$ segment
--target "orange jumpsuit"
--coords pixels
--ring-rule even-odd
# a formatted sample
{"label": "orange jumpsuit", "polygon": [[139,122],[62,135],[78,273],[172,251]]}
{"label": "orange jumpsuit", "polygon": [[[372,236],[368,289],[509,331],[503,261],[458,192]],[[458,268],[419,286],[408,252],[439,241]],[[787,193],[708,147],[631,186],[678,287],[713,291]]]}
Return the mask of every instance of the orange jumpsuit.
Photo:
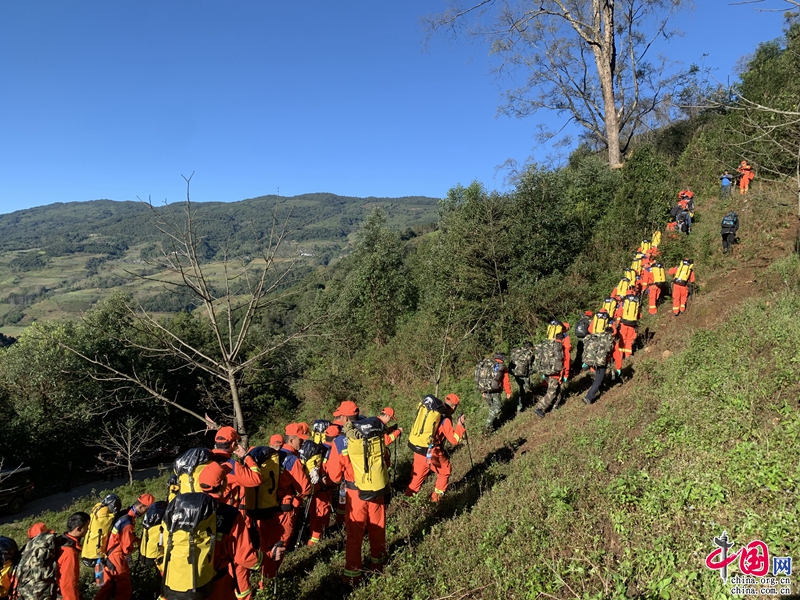
{"label": "orange jumpsuit", "polygon": [[330,517],[332,509],[333,493],[334,489],[327,475],[325,464],[326,464],[332,448],[332,443],[324,442],[323,443],[327,450],[323,458],[323,466],[320,473],[320,482],[314,486],[314,491],[310,501],[312,503],[309,514],[309,536],[308,545],[311,546],[319,542],[322,535],[330,522]]}
{"label": "orange jumpsuit", "polygon": [[80,600],[79,586],[80,572],[80,557],[81,547],[78,540],[71,536],[65,533],[62,540],[57,549],[57,566],[56,577],[58,584],[59,593],[62,600]]}
{"label": "orange jumpsuit", "polygon": [[[249,454],[244,457],[244,465],[233,458],[229,452],[221,449],[214,449],[212,452],[216,461],[227,468],[232,469],[226,476],[227,484],[225,502],[241,511],[248,529],[252,527],[252,520],[245,512],[244,498],[246,488],[258,487],[263,481],[256,462]],[[250,574],[249,569],[235,562],[236,575],[241,589],[249,589],[249,580]],[[238,600],[249,600],[249,595],[240,596]]]}
{"label": "orange jumpsuit", "polygon": [[659,285],[655,283],[652,273],[648,268],[642,273],[642,283],[647,286],[649,305],[648,310],[649,314],[657,314],[657,303],[660,297],[661,289]]}
{"label": "orange jumpsuit", "polygon": [[[311,496],[311,486],[308,476],[296,451],[289,444],[285,444],[279,452],[281,465],[277,493],[279,505],[278,511],[270,518],[259,523],[260,538],[262,542],[262,548],[269,550],[277,543],[281,542],[285,548],[293,535],[295,523],[296,508],[300,506],[303,497]],[[270,557],[264,559],[262,571],[265,577],[272,578],[276,576],[279,564]]]}
{"label": "orange jumpsuit", "polygon": [[615,322],[611,322],[611,326],[613,331],[614,344],[612,350],[612,356],[616,370],[620,371],[622,367],[622,362],[623,358],[621,350],[621,340],[619,330],[619,325]]}
{"label": "orange jumpsuit", "polygon": [[750,182],[755,176],[751,166],[744,162],[737,168],[737,172],[741,175],[739,182],[740,194],[746,194],[748,191]]}
{"label": "orange jumpsuit", "polygon": [[[695,275],[693,269],[689,278],[688,284],[681,284],[674,282],[672,291],[673,301],[673,312],[676,316],[681,313],[685,312],[688,299],[689,289],[688,285],[695,282]],[[673,267],[667,272],[671,275],[675,275],[678,267]]]}
{"label": "orange jumpsuit", "polygon": [[412,479],[405,491],[405,496],[412,496],[418,493],[428,475],[431,471],[437,474],[435,486],[430,499],[434,502],[438,502],[447,489],[451,472],[451,466],[448,454],[444,448],[445,439],[454,445],[458,444],[464,436],[466,430],[461,424],[454,428],[451,417],[444,415],[433,437],[432,457],[429,463],[425,453],[414,452]]}
{"label": "orange jumpsuit", "polygon": [[249,578],[243,581],[239,575],[240,568],[248,573],[259,569],[264,555],[254,547],[249,535],[243,514],[239,511],[230,532],[217,538],[214,548],[214,565],[217,572],[222,574],[214,583],[208,600],[235,600],[250,596]]}
{"label": "orange jumpsuit", "polygon": [[[346,584],[355,585],[360,581],[362,570],[362,546],[365,530],[369,538],[372,569],[381,571],[386,560],[385,509],[385,498],[381,497],[367,501],[361,500],[358,490],[352,480],[347,483],[347,501],[345,521],[346,533],[345,567],[343,580]],[[347,454],[340,455],[334,466],[328,461],[329,476],[335,484],[343,479],[347,480],[348,473],[353,478],[352,464]],[[389,459],[387,450],[385,458],[388,467]]]}
{"label": "orange jumpsuit", "polygon": [[131,573],[128,559],[138,547],[139,541],[135,534],[134,524],[135,512],[132,507],[127,514],[117,519],[112,528],[108,543],[107,561],[112,565],[113,570],[106,566],[103,572],[104,582],[95,595],[95,600],[109,600],[113,594],[115,600],[130,600],[132,595]]}

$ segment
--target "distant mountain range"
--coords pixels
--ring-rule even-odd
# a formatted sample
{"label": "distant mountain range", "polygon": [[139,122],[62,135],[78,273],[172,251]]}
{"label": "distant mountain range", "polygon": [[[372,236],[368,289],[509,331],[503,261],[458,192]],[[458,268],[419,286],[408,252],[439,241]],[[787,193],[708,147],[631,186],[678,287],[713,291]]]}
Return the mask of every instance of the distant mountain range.
{"label": "distant mountain range", "polygon": [[[341,241],[357,228],[373,207],[379,207],[386,211],[391,225],[402,229],[436,221],[438,199],[420,196],[396,198],[361,198],[340,196],[329,193],[313,193],[290,197],[270,195],[229,203],[215,202],[193,203],[201,222],[201,229],[212,248],[224,243],[244,244],[246,240],[270,232],[273,210],[280,222],[289,217],[291,227],[298,230],[293,239],[299,242],[315,240],[333,242]],[[74,244],[99,236],[110,242],[124,243],[130,246],[160,239],[160,234],[154,226],[155,214],[146,203],[128,201],[96,200],[83,202],[56,203],[0,215],[0,252],[12,250],[43,249],[58,243]],[[155,206],[159,215],[168,210],[183,212],[183,203],[174,203],[166,206]]]}

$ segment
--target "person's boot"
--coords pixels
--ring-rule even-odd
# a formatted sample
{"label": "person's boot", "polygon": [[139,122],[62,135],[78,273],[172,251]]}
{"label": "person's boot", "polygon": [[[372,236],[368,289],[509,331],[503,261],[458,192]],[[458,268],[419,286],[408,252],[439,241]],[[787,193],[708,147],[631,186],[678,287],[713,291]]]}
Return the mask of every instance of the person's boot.
{"label": "person's boot", "polygon": [[534,408],[533,411],[538,417],[543,418],[545,417],[545,413],[539,408]]}
{"label": "person's boot", "polygon": [[590,405],[594,402],[587,397],[585,397],[582,399],[585,404]]}

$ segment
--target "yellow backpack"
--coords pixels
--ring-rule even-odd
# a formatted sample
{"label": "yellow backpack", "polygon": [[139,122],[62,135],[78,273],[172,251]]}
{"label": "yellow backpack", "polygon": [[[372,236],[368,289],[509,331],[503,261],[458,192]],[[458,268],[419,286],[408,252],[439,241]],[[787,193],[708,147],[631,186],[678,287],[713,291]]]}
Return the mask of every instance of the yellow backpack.
{"label": "yellow backpack", "polygon": [[312,433],[311,440],[318,444],[323,444],[326,440],[326,436],[325,432],[327,428],[331,426],[331,422],[327,420],[320,419],[314,421],[312,428]]}
{"label": "yellow backpack", "polygon": [[555,321],[551,321],[548,326],[547,333],[547,340],[555,340],[557,335],[561,334],[563,331],[563,323]]}
{"label": "yellow backpack", "polygon": [[157,501],[150,505],[145,514],[142,520],[143,533],[140,548],[140,555],[148,565],[160,563],[164,552],[163,531],[161,526],[164,514],[168,505],[167,501]]}
{"label": "yellow backpack", "polygon": [[327,447],[323,444],[315,442],[312,439],[304,440],[298,452],[302,463],[309,474],[316,468],[320,468],[323,462],[323,458],[327,452]]}
{"label": "yellow backpack", "polygon": [[249,487],[245,489],[245,506],[247,513],[251,518],[258,519],[269,518],[275,510],[278,504],[277,491],[280,473],[279,452],[267,446],[258,446],[251,449],[248,453],[258,466],[258,470],[262,478],[262,484],[255,488]]}
{"label": "yellow backpack", "polygon": [[630,287],[630,280],[624,276],[619,282],[617,286],[616,291],[618,296],[624,296],[627,294]]}
{"label": "yellow backpack", "polygon": [[661,239],[661,235],[662,237],[661,231],[655,231],[652,236],[651,239],[651,243],[652,247],[656,247],[656,248],[660,245]]}
{"label": "yellow backpack", "polygon": [[617,304],[617,300],[613,297],[607,297],[603,303],[602,309],[605,309],[609,316],[613,318],[614,313],[616,312]]}
{"label": "yellow backpack", "polygon": [[689,263],[683,260],[676,270],[674,277],[674,282],[681,284],[686,284],[691,276],[693,269],[693,264]]}
{"label": "yellow backpack", "polygon": [[[630,269],[634,271],[637,275],[641,273],[642,267],[642,261],[643,255],[638,254],[634,256]],[[630,279],[632,282],[635,281],[635,277]]]}
{"label": "yellow backpack", "polygon": [[103,500],[95,505],[90,514],[90,520],[88,529],[83,541],[81,556],[82,562],[87,565],[93,565],[98,558],[105,558],[110,534],[115,520],[115,516],[121,509],[121,500],[116,494],[108,494]]}
{"label": "yellow backpack", "polygon": [[180,494],[169,504],[164,514],[162,526],[165,538],[162,596],[175,600],[183,599],[192,600],[208,597],[217,575],[214,558],[214,548],[222,539],[223,535],[231,531],[238,515],[238,510],[226,504],[219,503],[204,493],[197,492]]}
{"label": "yellow backpack", "polygon": [[200,491],[199,482],[199,475],[206,466],[214,462],[213,453],[209,450],[205,448],[192,448],[181,455],[174,461],[174,472],[178,478],[178,493],[181,494]]}
{"label": "yellow backpack", "polygon": [[371,417],[349,422],[344,425],[344,433],[348,441],[347,453],[353,469],[355,486],[359,491],[359,498],[363,501],[369,501],[390,493],[389,482],[389,474],[385,459],[384,430],[384,424],[376,417]]}
{"label": "yellow backpack", "polygon": [[624,297],[622,312],[622,320],[628,322],[634,322],[638,321],[640,304],[638,297],[631,295]]}
{"label": "yellow backpack", "polygon": [[603,313],[598,312],[593,316],[591,325],[593,334],[599,334],[604,332],[608,326],[610,319],[610,315]]}
{"label": "yellow backpack", "polygon": [[431,395],[427,395],[418,405],[417,413],[408,438],[408,445],[411,450],[417,454],[426,455],[429,447],[432,445],[434,436],[441,421],[447,410],[447,405],[435,396]]}
{"label": "yellow backpack", "polygon": [[632,268],[627,268],[629,269],[624,269],[623,273],[623,277],[628,279],[632,282],[636,280],[637,272]]}
{"label": "yellow backpack", "polygon": [[661,263],[655,263],[651,268],[651,273],[653,277],[653,281],[657,284],[666,282],[666,271]]}
{"label": "yellow backpack", "polygon": [[652,241],[648,239],[644,239],[646,240],[642,240],[641,245],[640,243],[641,252],[646,254],[653,246]]}

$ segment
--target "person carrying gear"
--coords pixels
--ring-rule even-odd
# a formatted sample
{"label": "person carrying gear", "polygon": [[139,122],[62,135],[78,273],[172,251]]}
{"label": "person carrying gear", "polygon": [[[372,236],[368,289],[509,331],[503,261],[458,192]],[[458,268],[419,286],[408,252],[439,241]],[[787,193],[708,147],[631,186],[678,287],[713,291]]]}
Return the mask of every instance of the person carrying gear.
{"label": "person carrying gear", "polygon": [[[177,496],[168,506],[164,516],[164,528],[166,540],[162,597],[180,597],[181,592],[190,597],[202,597],[211,600],[238,600],[251,597],[252,593],[249,583],[249,573],[260,569],[265,554],[256,548],[251,540],[244,517],[240,511],[224,502],[228,474],[223,465],[212,463],[198,475],[200,493],[187,493]],[[284,549],[279,546],[268,547],[266,555],[275,560],[282,558]],[[248,574],[245,579],[238,576],[239,569]],[[196,584],[196,593],[192,592]]]}
{"label": "person carrying gear", "polygon": [[[342,402],[333,415],[335,417],[334,424],[340,426],[340,432],[333,441],[332,446],[326,466],[326,470],[329,480],[333,481],[333,473],[339,473],[343,466],[342,457],[347,448],[347,440],[341,428],[348,422],[359,418],[359,409],[355,402],[347,400]],[[342,526],[345,522],[346,509],[349,497],[345,484],[353,481],[351,472],[345,472],[343,478],[338,478],[344,480],[339,490],[338,501],[334,498],[335,504],[336,522],[337,526]]]}
{"label": "person carrying gear", "polygon": [[695,209],[693,201],[694,194],[691,190],[687,190],[680,191],[679,196],[678,204],[684,211],[688,211],[692,217]]}
{"label": "person carrying gear", "polygon": [[656,262],[645,269],[642,275],[642,284],[647,288],[649,302],[648,309],[649,314],[657,314],[657,304],[661,294],[662,287],[666,280],[666,274],[662,263]]}
{"label": "person carrying gear", "polygon": [[518,396],[517,413],[523,412],[526,398],[533,392],[531,383],[532,365],[534,359],[533,344],[527,340],[522,346],[511,349],[510,354],[510,372],[514,377],[519,389]]}
{"label": "person carrying gear", "polygon": [[730,198],[731,194],[731,189],[734,182],[734,176],[730,174],[728,170],[725,170],[723,174],[719,177],[721,184],[721,198]]}
{"label": "person carrying gear", "polygon": [[575,333],[577,340],[577,346],[574,364],[576,365],[576,369],[582,364],[583,360],[582,360],[584,348],[584,340],[591,332],[591,325],[593,317],[592,311],[587,310],[575,325]]}
{"label": "person carrying gear", "polygon": [[[279,509],[270,519],[261,521],[259,525],[260,539],[266,541],[266,547],[272,547],[279,544],[287,548],[293,534],[297,519],[298,510],[304,499],[310,496],[312,491],[310,481],[301,461],[298,452],[303,442],[309,439],[310,429],[306,423],[290,423],[285,428],[285,444],[279,452],[280,473],[277,490],[279,505]],[[271,580],[276,576],[279,566],[279,562],[266,557],[263,563],[263,576]]]}
{"label": "person carrying gear", "polygon": [[592,386],[584,397],[583,402],[588,405],[593,403],[598,394],[604,380],[614,344],[614,326],[606,319],[596,321],[597,327],[587,341],[585,360],[581,368],[589,368],[594,374]]}
{"label": "person carrying gear", "polygon": [[645,254],[641,252],[635,252],[630,268],[634,271],[637,276],[640,275],[643,268],[643,259],[645,259]]}
{"label": "person carrying gear", "polygon": [[604,312],[608,314],[612,319],[617,309],[618,301],[616,297],[612,295],[606,298],[605,299],[599,312]]}
{"label": "person carrying gear", "polygon": [[[434,472],[437,477],[431,497],[431,502],[438,502],[447,489],[451,472],[451,466],[449,454],[445,448],[445,440],[456,447],[466,434],[465,415],[460,416],[454,429],[452,416],[460,401],[458,395],[450,393],[446,396],[444,402],[428,402],[432,409],[425,405],[425,401],[419,405],[417,418],[410,434],[408,444],[414,455],[411,480],[405,491],[405,497],[417,495],[430,472]],[[429,395],[426,399],[439,400]]]}
{"label": "person carrying gear", "polygon": [[484,429],[485,434],[491,433],[494,429],[496,419],[500,416],[502,408],[501,392],[505,390],[506,400],[511,398],[511,390],[509,372],[505,360],[505,355],[498,352],[491,358],[486,358],[479,362],[475,370],[475,379],[478,390],[489,405],[490,409]]}
{"label": "person carrying gear", "polygon": [[274,450],[279,451],[282,447],[284,443],[284,439],[283,435],[279,434],[273,434],[269,439],[268,446]]}
{"label": "person carrying gear", "polygon": [[619,300],[627,294],[634,282],[632,282],[628,277],[623,277],[612,291],[611,296]]}
{"label": "person carrying gear", "polygon": [[740,165],[737,169],[737,173],[739,174],[739,182],[740,194],[747,194],[749,187],[751,181],[756,177],[751,165],[750,167],[746,160],[742,160]]}
{"label": "person carrying gear", "polygon": [[247,454],[247,450],[239,444],[241,437],[233,427],[225,426],[216,431],[214,448],[212,452],[214,460],[225,468],[229,470],[227,477],[227,503],[244,512],[245,488],[258,488],[263,482],[258,466],[252,457]]}
{"label": "person carrying gear", "polygon": [[731,250],[736,238],[736,234],[739,228],[739,221],[737,213],[731,210],[722,220],[721,225],[721,232],[723,253],[726,254]]}
{"label": "person carrying gear", "polygon": [[695,275],[693,269],[693,262],[688,258],[684,258],[678,266],[669,269],[668,274],[673,276],[673,287],[672,291],[673,303],[673,312],[675,317],[684,312],[685,312],[688,299],[690,286],[695,280]]}
{"label": "person carrying gear", "polygon": [[56,573],[59,592],[61,600],[80,600],[80,594],[79,590],[81,541],[88,531],[90,515],[84,512],[75,512],[68,518],[65,533],[57,539],[57,568]]}
{"label": "person carrying gear", "polygon": [[[543,419],[546,411],[558,403],[562,383],[566,383],[569,377],[571,357],[571,345],[568,333],[569,327],[568,323],[559,323],[553,320],[548,328],[548,340],[542,352],[543,356],[542,365],[543,373],[542,377],[547,380],[547,392],[534,408],[535,414]],[[550,339],[550,333],[556,331],[554,339]]]}
{"label": "person carrying gear", "polygon": [[640,300],[635,294],[631,293],[626,296],[623,300],[622,307],[622,312],[619,327],[620,346],[619,349],[623,359],[632,354],[637,332],[638,321],[640,317]]}
{"label": "person carrying gear", "polygon": [[346,452],[342,457],[339,471],[332,474],[332,482],[337,483],[343,480],[347,472],[352,473],[354,481],[347,483],[348,502],[346,518],[346,535],[345,568],[343,578],[345,584],[355,586],[360,582],[362,574],[362,545],[365,532],[368,534],[371,560],[371,570],[381,572],[387,559],[386,548],[385,515],[386,503],[391,491],[389,475],[389,454],[384,445],[384,425],[380,419],[373,417],[346,422],[342,430],[348,442]]}
{"label": "person carrying gear", "polygon": [[147,509],[156,499],[150,494],[144,493],[138,497],[135,503],[125,512],[117,517],[112,527],[108,543],[107,556],[104,562],[103,583],[95,596],[95,600],[108,600],[113,596],[117,600],[130,600],[132,594],[131,571],[132,553],[138,549],[139,541],[135,534],[135,519],[144,515]]}
{"label": "person carrying gear", "polygon": [[691,232],[691,212],[684,210],[677,214],[676,220],[677,224],[677,228],[679,232],[684,233],[688,236]]}
{"label": "person carrying gear", "polygon": [[[225,426],[216,431],[214,447],[212,451],[213,459],[227,470],[226,503],[238,509],[242,514],[248,529],[256,527],[251,518],[246,512],[246,489],[257,488],[264,482],[258,465],[251,455],[247,455],[247,449],[240,444],[241,437],[234,427]],[[241,589],[249,589],[249,569],[235,563],[236,577]],[[247,595],[239,599],[242,600],[248,597]]]}
{"label": "person carrying gear", "polygon": [[307,545],[312,546],[318,543],[329,524],[332,510],[334,487],[327,475],[327,465],[334,439],[341,433],[341,426],[331,424],[324,430],[324,438],[321,443],[326,449],[322,456],[323,460],[319,483],[314,484],[314,492],[311,498],[312,503],[309,513],[309,539]]}
{"label": "person carrying gear", "polygon": [[660,245],[662,236],[661,231],[657,230],[656,229],[651,236],[651,243],[653,248],[658,248]]}

